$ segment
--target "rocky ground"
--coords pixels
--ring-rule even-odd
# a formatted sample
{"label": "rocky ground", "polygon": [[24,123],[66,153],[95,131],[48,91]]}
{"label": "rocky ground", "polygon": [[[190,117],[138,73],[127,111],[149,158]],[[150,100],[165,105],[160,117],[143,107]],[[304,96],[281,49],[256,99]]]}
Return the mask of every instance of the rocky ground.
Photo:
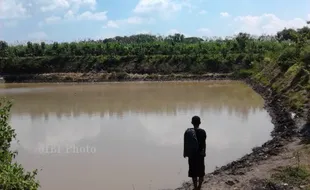
{"label": "rocky ground", "polygon": [[[248,189],[259,190],[268,189],[272,190],[293,189],[304,189],[308,188],[310,173],[308,169],[310,162],[310,148],[303,141],[304,139],[301,135],[306,133],[307,129],[302,127],[306,125],[303,119],[294,114],[289,112],[281,103],[281,97],[276,95],[269,89],[254,83],[249,80],[247,82],[253,89],[264,97],[266,110],[268,111],[272,118],[272,122],[275,126],[272,132],[272,139],[264,144],[260,147],[255,147],[251,153],[239,159],[224,166],[205,176],[205,180],[202,189],[205,190],[242,189]],[[193,188],[191,181],[183,184],[181,188],[177,188],[176,190],[192,190]]]}

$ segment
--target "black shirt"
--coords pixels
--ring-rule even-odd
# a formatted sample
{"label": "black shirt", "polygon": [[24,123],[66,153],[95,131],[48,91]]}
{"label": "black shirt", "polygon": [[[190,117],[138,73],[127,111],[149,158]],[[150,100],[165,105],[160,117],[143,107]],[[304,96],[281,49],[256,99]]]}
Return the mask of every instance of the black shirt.
{"label": "black shirt", "polygon": [[196,134],[199,146],[199,153],[204,153],[205,155],[206,147],[206,140],[207,136],[205,130],[200,128],[196,128],[198,129],[195,129]]}

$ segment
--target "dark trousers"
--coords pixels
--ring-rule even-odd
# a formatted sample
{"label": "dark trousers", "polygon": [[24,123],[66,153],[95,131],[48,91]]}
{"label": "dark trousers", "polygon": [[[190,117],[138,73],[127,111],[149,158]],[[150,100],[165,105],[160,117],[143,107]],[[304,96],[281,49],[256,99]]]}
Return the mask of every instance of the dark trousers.
{"label": "dark trousers", "polygon": [[188,177],[203,177],[205,175],[205,171],[204,156],[196,155],[188,158],[189,169],[188,173]]}

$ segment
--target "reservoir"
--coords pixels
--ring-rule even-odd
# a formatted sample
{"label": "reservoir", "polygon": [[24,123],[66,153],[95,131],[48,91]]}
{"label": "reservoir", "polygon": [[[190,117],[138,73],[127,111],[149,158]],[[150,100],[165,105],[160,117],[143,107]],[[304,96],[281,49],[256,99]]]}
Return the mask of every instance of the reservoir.
{"label": "reservoir", "polygon": [[113,190],[148,190],[171,189],[178,188],[183,182],[191,180],[187,177],[188,167],[187,159],[183,158],[183,137],[185,130],[191,126],[191,117],[197,115],[201,117],[201,127],[207,132],[206,172],[212,172],[216,167],[220,167],[249,153],[253,147],[261,145],[271,138],[270,133],[273,128],[271,118],[263,106],[265,101],[248,86],[242,82],[232,81],[206,81],[200,82],[193,81],[189,82],[139,82],[67,84],[0,84],[0,97],[5,96],[13,100],[13,106],[11,112],[10,123],[15,130],[19,141],[12,144],[12,148],[18,151],[17,161],[28,170],[39,169],[37,178],[40,182],[42,190],[68,189],[81,190],[89,189],[96,190],[108,189]]}

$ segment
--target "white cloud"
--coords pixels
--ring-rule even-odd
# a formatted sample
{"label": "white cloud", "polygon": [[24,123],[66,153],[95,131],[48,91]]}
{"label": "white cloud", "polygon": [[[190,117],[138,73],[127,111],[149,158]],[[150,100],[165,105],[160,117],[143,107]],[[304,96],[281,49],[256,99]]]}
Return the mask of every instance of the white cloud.
{"label": "white cloud", "polygon": [[107,19],[107,14],[106,16],[107,12],[106,11],[104,12],[93,12],[87,11],[81,14],[76,17],[78,21],[79,20],[90,20],[103,21]]}
{"label": "white cloud", "polygon": [[178,12],[184,8],[188,8],[190,13],[194,8],[195,10],[195,6],[191,5],[189,0],[139,0],[138,4],[136,6],[133,10],[134,13],[139,14],[149,14],[149,15],[155,12],[159,14],[157,15],[163,19],[170,19],[174,14],[174,13]]}
{"label": "white cloud", "polygon": [[[42,21],[38,23],[38,26],[41,27],[46,23],[46,24],[57,23],[61,21],[77,21],[88,20],[99,21],[103,21],[107,20],[107,12],[93,12],[87,11],[80,14],[75,14],[73,10],[68,10],[64,15],[63,17],[56,16],[46,17],[43,23]],[[114,23],[110,23],[108,24],[112,24]],[[110,26],[111,28],[111,25]]]}
{"label": "white cloud", "polygon": [[28,37],[33,40],[43,40],[47,38],[48,37],[46,33],[42,31],[38,31],[40,32],[36,32],[28,34]]}
{"label": "white cloud", "polygon": [[260,16],[254,16],[250,15],[246,16],[239,16],[234,19],[237,27],[237,31],[235,32],[246,32],[252,34],[258,35],[263,34],[274,34],[279,31],[285,28],[299,28],[305,26],[306,26],[306,21],[300,18],[296,18],[289,20],[283,20],[279,18],[273,14],[264,14]]}
{"label": "white cloud", "polygon": [[208,12],[206,10],[202,10],[197,14],[202,15],[204,15]]}
{"label": "white cloud", "polygon": [[43,12],[56,11],[54,10],[61,9],[71,9],[75,11],[76,12],[81,8],[79,7],[84,6],[88,7],[93,10],[95,9],[97,3],[96,0],[40,0],[36,3],[40,5],[40,10]]}
{"label": "white cloud", "polygon": [[70,5],[69,1],[65,0],[51,0],[53,1],[48,1],[51,3],[40,7],[40,10],[43,12],[53,11],[53,10],[61,8],[59,9],[65,9],[70,7]]}
{"label": "white cloud", "polygon": [[119,28],[120,26],[127,25],[137,25],[145,23],[150,24],[154,22],[156,20],[152,18],[141,18],[143,17],[133,16],[135,17],[130,17],[125,19],[117,20],[112,20],[108,21],[106,25],[103,26],[103,28]]}
{"label": "white cloud", "polygon": [[82,1],[84,4],[88,4],[92,10],[94,10],[97,3],[96,0],[86,0]]}
{"label": "white cloud", "polygon": [[64,16],[64,19],[69,20],[88,20],[103,21],[107,20],[107,11],[101,12],[93,12],[87,11],[81,14],[75,14],[73,10],[69,10]]}
{"label": "white cloud", "polygon": [[135,13],[148,13],[154,11],[176,11],[181,10],[182,6],[182,4],[176,1],[170,0],[140,0],[134,10]]}
{"label": "white cloud", "polygon": [[65,19],[74,19],[74,12],[71,10],[67,11],[67,12],[64,16]]}
{"label": "white cloud", "polygon": [[310,14],[306,15],[309,17],[307,18],[310,22]]}
{"label": "white cloud", "polygon": [[226,12],[222,12],[219,14],[223,17],[230,17],[230,14]]}
{"label": "white cloud", "polygon": [[23,4],[22,3],[17,1],[18,0],[1,0],[0,5],[0,19],[8,19],[23,18],[27,16],[27,11]]}
{"label": "white cloud", "polygon": [[61,20],[63,18],[56,16],[50,16],[52,17],[47,17],[45,20],[46,23],[55,23]]}
{"label": "white cloud", "polygon": [[197,32],[203,35],[210,35],[211,34],[211,30],[207,28],[201,28],[197,29]]}
{"label": "white cloud", "polygon": [[114,21],[111,20],[107,22],[107,24],[102,28],[119,28],[118,24]]}

